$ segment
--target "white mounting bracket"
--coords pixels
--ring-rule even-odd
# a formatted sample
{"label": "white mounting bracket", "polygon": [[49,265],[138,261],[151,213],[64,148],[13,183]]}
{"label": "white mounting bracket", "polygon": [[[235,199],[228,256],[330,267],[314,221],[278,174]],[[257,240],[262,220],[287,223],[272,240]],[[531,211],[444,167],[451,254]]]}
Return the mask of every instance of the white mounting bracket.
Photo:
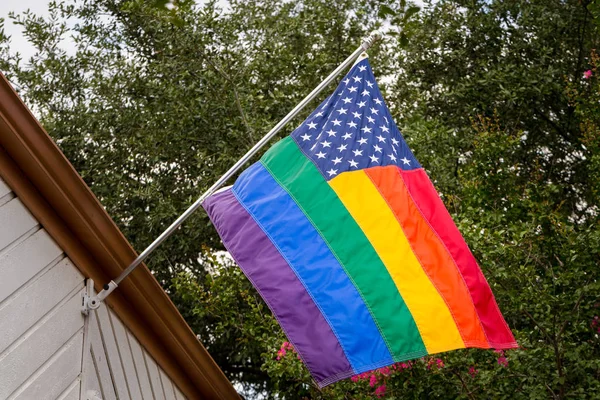
{"label": "white mounting bracket", "polygon": [[93,280],[88,279],[88,283],[86,292],[83,295],[82,307],[81,311],[83,315],[88,315],[89,311],[94,310],[99,308],[103,300],[119,286],[115,282],[111,280],[108,284],[105,284],[103,290],[99,293],[95,295],[94,294]]}

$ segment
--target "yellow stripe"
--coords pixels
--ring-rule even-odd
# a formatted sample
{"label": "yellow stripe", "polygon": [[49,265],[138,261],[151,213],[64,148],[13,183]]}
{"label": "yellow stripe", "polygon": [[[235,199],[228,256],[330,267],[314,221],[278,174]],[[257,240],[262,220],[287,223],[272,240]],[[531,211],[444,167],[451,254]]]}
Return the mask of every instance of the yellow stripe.
{"label": "yellow stripe", "polygon": [[450,311],[424,271],[413,252],[407,239],[398,221],[387,203],[367,175],[362,171],[343,172],[333,179],[329,183],[369,240],[385,265],[410,311],[417,325],[427,350],[430,354],[465,347]]}

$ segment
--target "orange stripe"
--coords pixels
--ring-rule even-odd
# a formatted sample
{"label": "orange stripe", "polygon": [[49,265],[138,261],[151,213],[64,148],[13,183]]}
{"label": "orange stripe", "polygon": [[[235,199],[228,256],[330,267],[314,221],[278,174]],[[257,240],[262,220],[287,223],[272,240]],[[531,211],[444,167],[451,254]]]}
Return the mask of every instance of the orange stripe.
{"label": "orange stripe", "polygon": [[389,205],[400,224],[412,248],[413,252],[422,266],[425,272],[444,300],[450,311],[466,346],[471,347],[489,348],[490,346],[486,337],[467,287],[456,265],[447,249],[422,215],[412,198],[403,180],[398,167],[394,166],[368,168],[364,170]]}

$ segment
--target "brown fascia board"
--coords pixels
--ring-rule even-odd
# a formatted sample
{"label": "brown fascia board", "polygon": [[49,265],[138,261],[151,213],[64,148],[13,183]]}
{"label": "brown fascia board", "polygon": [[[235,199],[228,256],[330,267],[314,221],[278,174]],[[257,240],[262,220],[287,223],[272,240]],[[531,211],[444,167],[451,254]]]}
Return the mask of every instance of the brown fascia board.
{"label": "brown fascia board", "polygon": [[[23,202],[86,277],[93,278],[97,291],[101,289],[101,285],[118,276],[136,257],[136,253],[97,199],[64,155],[21,100],[4,75],[0,72],[0,174]],[[189,399],[236,399],[240,398],[231,384],[189,327],[173,303],[145,265],[141,265],[106,299],[107,303]]]}

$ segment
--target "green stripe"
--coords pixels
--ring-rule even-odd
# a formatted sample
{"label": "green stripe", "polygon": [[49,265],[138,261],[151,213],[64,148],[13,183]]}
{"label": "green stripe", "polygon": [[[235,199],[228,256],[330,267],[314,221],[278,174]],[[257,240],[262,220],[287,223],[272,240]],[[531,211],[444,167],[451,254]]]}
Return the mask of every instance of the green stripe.
{"label": "green stripe", "polygon": [[332,189],[312,162],[301,151],[290,136],[274,145],[262,158],[262,162],[276,180],[294,199],[328,244],[363,297],[395,361],[399,361],[426,355],[427,351],[411,313],[402,298],[384,264],[363,232]]}

